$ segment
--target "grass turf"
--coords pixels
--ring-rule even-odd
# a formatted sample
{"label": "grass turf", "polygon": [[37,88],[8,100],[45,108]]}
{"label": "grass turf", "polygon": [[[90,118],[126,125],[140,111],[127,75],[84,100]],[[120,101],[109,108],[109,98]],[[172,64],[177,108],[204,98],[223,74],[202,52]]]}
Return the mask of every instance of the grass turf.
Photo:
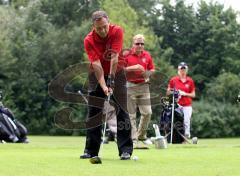
{"label": "grass turf", "polygon": [[22,176],[29,176],[33,175],[42,176],[91,176],[95,175],[100,176],[155,176],[194,176],[239,176],[240,172],[239,168],[240,162],[240,138],[226,139],[200,139],[197,145],[186,144],[176,145],[169,145],[167,149],[155,149],[153,144],[149,150],[134,150],[133,156],[138,156],[139,160],[137,161],[131,160],[123,161],[119,160],[117,148],[116,144],[114,142],[104,145],[102,162],[104,163],[100,165],[94,165],[89,162],[89,160],[80,160],[78,155],[82,154],[84,146],[85,138],[81,137],[58,137],[36,136],[30,136],[30,144],[0,144],[0,176],[11,176],[15,175]]}

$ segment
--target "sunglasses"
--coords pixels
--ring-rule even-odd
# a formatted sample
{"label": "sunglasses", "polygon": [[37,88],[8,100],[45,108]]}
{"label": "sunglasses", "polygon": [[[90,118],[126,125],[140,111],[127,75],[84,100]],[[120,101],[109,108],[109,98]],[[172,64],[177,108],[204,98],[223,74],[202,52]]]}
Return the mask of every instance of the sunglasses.
{"label": "sunglasses", "polygon": [[135,43],[135,45],[139,46],[140,45],[144,46],[144,43]]}

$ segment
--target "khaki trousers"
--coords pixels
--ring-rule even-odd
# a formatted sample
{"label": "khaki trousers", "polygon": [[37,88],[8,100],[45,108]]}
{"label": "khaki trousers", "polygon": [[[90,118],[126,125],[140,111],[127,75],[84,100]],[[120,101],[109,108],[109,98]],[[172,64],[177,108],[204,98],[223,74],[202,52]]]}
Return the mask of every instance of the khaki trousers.
{"label": "khaki trousers", "polygon": [[[140,84],[136,84],[128,83],[127,86],[127,106],[131,123],[132,129],[131,135],[133,140],[142,140],[147,138],[147,131],[148,125],[150,121],[152,112],[151,105],[150,96],[149,85],[148,83]],[[137,124],[136,115],[137,109],[138,107],[141,115],[140,120],[140,121],[137,128]]]}

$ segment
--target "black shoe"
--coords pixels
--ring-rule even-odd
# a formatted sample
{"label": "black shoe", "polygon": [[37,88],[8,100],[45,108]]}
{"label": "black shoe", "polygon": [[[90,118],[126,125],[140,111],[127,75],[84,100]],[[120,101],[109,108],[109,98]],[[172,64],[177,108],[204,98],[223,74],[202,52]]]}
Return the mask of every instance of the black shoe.
{"label": "black shoe", "polygon": [[87,153],[82,154],[84,155],[80,155],[80,159],[87,159],[91,158],[91,155]]}
{"label": "black shoe", "polygon": [[125,152],[123,152],[120,157],[121,160],[130,160],[131,156],[129,153]]}

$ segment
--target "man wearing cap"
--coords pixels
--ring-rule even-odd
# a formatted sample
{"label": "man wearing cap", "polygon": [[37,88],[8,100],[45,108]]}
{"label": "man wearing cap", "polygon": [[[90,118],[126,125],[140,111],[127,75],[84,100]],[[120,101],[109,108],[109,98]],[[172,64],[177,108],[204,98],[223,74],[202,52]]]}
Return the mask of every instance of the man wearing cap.
{"label": "man wearing cap", "polygon": [[79,158],[84,159],[98,156],[101,142],[101,135],[104,101],[109,94],[113,93],[111,102],[115,107],[117,115],[117,142],[119,155],[121,160],[128,160],[131,156],[133,148],[131,137],[131,129],[130,120],[127,111],[127,98],[126,81],[124,71],[121,65],[121,58],[118,56],[122,49],[123,41],[123,29],[119,26],[110,24],[106,12],[102,11],[95,11],[92,15],[93,30],[84,38],[84,46],[90,62],[89,74],[88,97],[88,115],[86,123],[87,130],[86,143],[84,153]]}
{"label": "man wearing cap", "polygon": [[[128,100],[127,102],[128,106],[128,110],[131,122],[132,128],[132,138],[135,146],[133,147],[138,148],[141,144],[137,141],[142,141],[146,145],[152,144],[151,140],[147,138],[147,131],[148,125],[150,121],[152,112],[150,99],[149,80],[150,76],[154,73],[155,70],[153,61],[151,56],[144,48],[144,44],[145,40],[143,34],[138,34],[133,37],[133,42],[131,50],[125,56],[126,67],[125,69],[127,73],[127,90]],[[139,124],[137,126],[136,117],[137,108],[139,108],[141,115]]]}
{"label": "man wearing cap", "polygon": [[181,62],[178,66],[178,75],[171,78],[168,85],[167,92],[168,95],[172,93],[170,92],[174,89],[178,91],[180,95],[180,97],[178,101],[178,104],[182,107],[184,115],[184,121],[185,137],[189,138],[191,137],[190,130],[190,122],[192,114],[192,98],[196,97],[195,96],[195,86],[194,82],[191,77],[187,76],[188,68],[187,64],[185,62]]}

